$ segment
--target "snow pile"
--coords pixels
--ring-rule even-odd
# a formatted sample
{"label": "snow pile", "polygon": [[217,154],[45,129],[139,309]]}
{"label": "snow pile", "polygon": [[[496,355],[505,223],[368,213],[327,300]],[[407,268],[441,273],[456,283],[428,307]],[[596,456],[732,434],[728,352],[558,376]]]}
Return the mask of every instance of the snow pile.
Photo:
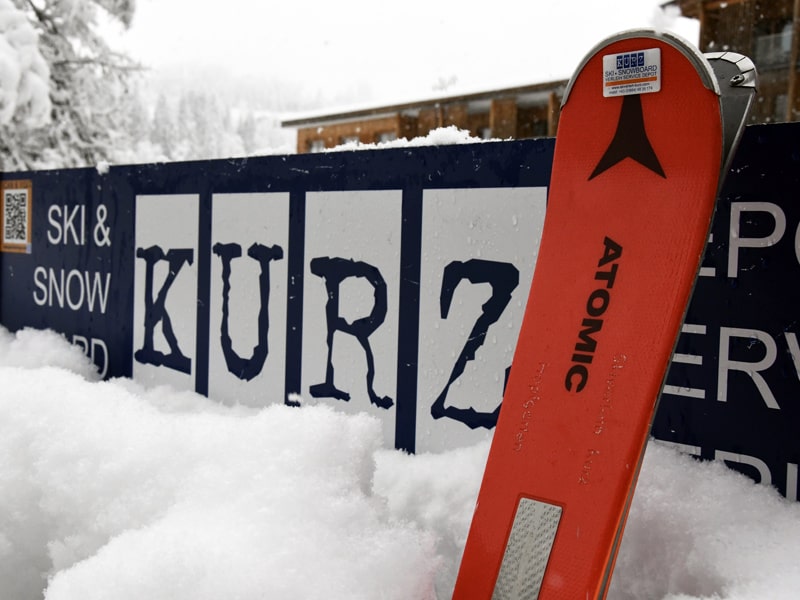
{"label": "snow pile", "polygon": [[[95,367],[78,347],[67,343],[63,336],[53,331],[42,331],[26,328],[13,334],[0,325],[0,367],[20,367],[26,369],[36,369],[42,367],[56,367],[70,371],[90,381],[95,381],[100,378]],[[4,393],[2,398],[7,400],[8,394]]]}
{"label": "snow pile", "polygon": [[431,131],[427,135],[416,137],[410,140],[403,138],[382,142],[372,143],[365,143],[357,141],[350,141],[329,149],[324,150],[324,152],[331,152],[361,150],[366,150],[428,146],[450,145],[485,142],[498,140],[488,140],[470,135],[469,131],[458,128],[454,125],[440,127]]}
{"label": "snow pile", "polygon": [[437,550],[439,557],[436,585],[439,600],[450,599],[457,574],[490,444],[485,442],[472,447],[457,449],[440,454],[409,455],[389,450],[382,450],[376,454],[375,492],[386,498],[391,513],[396,517],[415,524],[432,534],[437,541]]}
{"label": "snow pile", "polygon": [[325,408],[299,410],[277,406],[256,413],[222,409],[201,398],[160,389],[144,391],[129,383],[92,383],[62,369],[43,368],[35,372],[2,367],[3,390],[0,411],[0,597],[18,599],[40,597],[45,576],[50,578],[46,596],[50,600],[171,598],[200,599],[237,598],[430,598],[435,564],[432,539],[413,525],[392,521],[383,501],[370,493],[373,459],[381,439],[379,423],[367,416],[348,417]]}
{"label": "snow pile", "polygon": [[49,68],[38,47],[38,36],[24,14],[14,6],[11,0],[0,0],[0,125],[8,125],[16,117],[29,126],[42,125],[48,120],[51,106],[49,95]]}
{"label": "snow pile", "polygon": [[730,470],[720,462],[699,462],[659,443],[651,442],[648,447],[623,540],[609,597],[615,600],[640,600],[644,598],[671,600],[797,600],[800,587],[800,567],[797,562],[800,545],[800,504],[787,501],[774,491]]}
{"label": "snow pile", "polygon": [[[434,455],[410,456],[380,448],[380,426],[371,416],[340,414],[322,406],[297,409],[277,405],[261,410],[221,406],[194,394],[161,388],[145,390],[129,380],[98,382],[88,361],[56,334],[24,330],[15,336],[0,328],[0,598],[13,600],[174,599],[196,600],[224,598],[444,600],[450,596],[489,445],[485,444]],[[718,464],[698,463],[658,444],[650,444],[609,596],[613,600],[770,600],[796,598],[800,583],[800,507]]]}

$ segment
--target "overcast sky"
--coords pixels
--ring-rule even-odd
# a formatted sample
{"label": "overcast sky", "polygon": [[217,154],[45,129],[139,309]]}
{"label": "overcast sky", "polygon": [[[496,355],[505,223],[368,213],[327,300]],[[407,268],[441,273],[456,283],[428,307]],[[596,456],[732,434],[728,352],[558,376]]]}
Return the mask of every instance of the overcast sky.
{"label": "overcast sky", "polygon": [[666,15],[658,8],[665,0],[526,0],[494,0],[477,4],[453,0],[404,0],[390,3],[356,0],[289,0],[276,1],[243,0],[139,0],[133,26],[121,39],[130,54],[152,68],[179,65],[219,67],[248,79],[278,78],[332,91],[367,85],[374,99],[388,100],[429,95],[439,81],[457,81],[451,90],[478,90],[568,77],[584,55],[605,36],[634,27],[666,27],[697,43],[697,22]]}

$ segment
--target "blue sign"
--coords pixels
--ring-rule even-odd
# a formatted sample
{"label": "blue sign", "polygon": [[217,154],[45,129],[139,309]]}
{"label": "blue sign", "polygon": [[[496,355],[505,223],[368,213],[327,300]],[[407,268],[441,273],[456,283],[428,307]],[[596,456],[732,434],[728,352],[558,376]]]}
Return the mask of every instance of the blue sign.
{"label": "blue sign", "polygon": [[[27,326],[59,330],[91,356],[104,376],[120,376],[192,390],[222,402],[261,406],[272,403],[332,405],[346,412],[366,411],[381,418],[387,445],[411,451],[438,451],[488,438],[496,421],[533,272],[544,219],[554,140],[548,139],[452,146],[360,151],[120,167],[5,174],[1,180],[3,237],[0,246],[0,321],[12,331]],[[653,435],[702,458],[721,460],[796,500],[800,459],[800,346],[797,308],[800,304],[800,207],[793,197],[800,186],[800,124],[749,127],[723,187],[708,249],[653,425]]]}
{"label": "blue sign", "polygon": [[789,498],[797,500],[800,447],[800,284],[800,203],[796,197],[800,186],[800,124],[783,124],[748,127],[719,196],[717,211],[701,271],[662,396],[653,431],[655,437],[677,443],[684,450],[707,459],[720,459],[762,483],[774,485]]}
{"label": "blue sign", "polygon": [[329,403],[344,411],[369,411],[382,419],[386,444],[412,451],[443,449],[487,438],[495,424],[526,301],[545,213],[553,140],[543,140],[461,146],[335,153],[113,168],[102,174],[90,169],[6,175],[4,179],[17,196],[22,189],[30,202],[31,243],[2,254],[0,318],[12,330],[27,326],[58,329],[87,352],[106,376],[129,376],[145,383],[164,383],[205,394],[222,402],[252,405]]}

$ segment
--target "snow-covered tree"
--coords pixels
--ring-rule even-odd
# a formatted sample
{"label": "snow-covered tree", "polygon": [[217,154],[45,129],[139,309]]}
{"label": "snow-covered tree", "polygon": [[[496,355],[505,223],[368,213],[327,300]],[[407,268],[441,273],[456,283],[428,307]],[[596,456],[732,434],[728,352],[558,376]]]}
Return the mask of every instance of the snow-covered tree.
{"label": "snow-covered tree", "polygon": [[4,163],[23,164],[22,157],[30,151],[29,140],[26,136],[15,136],[16,132],[32,131],[46,123],[50,117],[51,105],[49,93],[50,85],[50,68],[39,47],[37,32],[24,14],[9,0],[0,0],[0,148]]}
{"label": "snow-covered tree", "polygon": [[170,158],[174,156],[174,152],[178,141],[177,137],[176,122],[173,110],[169,103],[165,94],[161,93],[158,97],[153,114],[152,125],[150,129],[150,139],[152,143],[160,149],[160,153],[166,158]]}
{"label": "snow-covered tree", "polygon": [[[166,97],[160,97],[155,109],[151,138],[152,143],[161,147],[167,158],[174,160],[189,160],[221,158],[246,154],[242,139],[233,124],[231,109],[219,100],[216,94],[190,90],[180,94],[176,101],[176,107],[173,112]],[[172,114],[175,120],[171,123]]]}
{"label": "snow-covered tree", "polygon": [[245,153],[250,154],[256,149],[256,123],[254,115],[252,111],[248,111],[240,120],[237,128],[237,132],[241,139]]}
{"label": "snow-covered tree", "polygon": [[131,74],[137,67],[128,57],[113,50],[99,32],[102,17],[129,26],[136,0],[0,0],[0,95],[3,101],[0,111],[0,165],[3,169],[38,168],[89,165],[113,158],[115,144],[128,143],[125,119],[126,98],[131,92]]}

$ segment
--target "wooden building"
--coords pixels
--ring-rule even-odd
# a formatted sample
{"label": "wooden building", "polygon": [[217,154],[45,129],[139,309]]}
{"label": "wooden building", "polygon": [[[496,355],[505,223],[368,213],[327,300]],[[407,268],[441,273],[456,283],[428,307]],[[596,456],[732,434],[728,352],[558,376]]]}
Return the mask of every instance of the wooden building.
{"label": "wooden building", "polygon": [[[418,101],[355,110],[326,113],[283,121],[282,127],[297,128],[297,153],[318,151],[352,141],[370,143],[422,136],[439,127],[454,125],[482,138],[530,138],[556,135],[560,104],[567,81],[549,82],[470,94],[436,97]],[[754,123],[798,120],[800,113],[797,88],[798,64],[798,39],[800,35],[800,0],[667,0],[661,7],[677,6],[685,17],[698,19],[700,23],[699,49],[703,52],[735,51],[750,57],[756,65],[759,75],[758,96],[749,120]]]}
{"label": "wooden building", "polygon": [[679,6],[682,15],[700,20],[700,37],[698,45],[702,52],[732,51],[747,55],[755,63],[759,76],[758,96],[751,115],[751,122],[797,121],[800,114],[797,87],[798,65],[798,40],[800,32],[800,0],[673,0],[663,5]]}
{"label": "wooden building", "polygon": [[319,151],[352,141],[371,143],[423,136],[436,128],[453,125],[470,132],[477,137],[502,139],[544,137],[555,135],[561,99],[567,84],[566,79],[552,82],[467,94],[436,97],[417,101],[341,112],[329,113],[283,121],[281,126],[297,128],[297,152],[302,153]]}

